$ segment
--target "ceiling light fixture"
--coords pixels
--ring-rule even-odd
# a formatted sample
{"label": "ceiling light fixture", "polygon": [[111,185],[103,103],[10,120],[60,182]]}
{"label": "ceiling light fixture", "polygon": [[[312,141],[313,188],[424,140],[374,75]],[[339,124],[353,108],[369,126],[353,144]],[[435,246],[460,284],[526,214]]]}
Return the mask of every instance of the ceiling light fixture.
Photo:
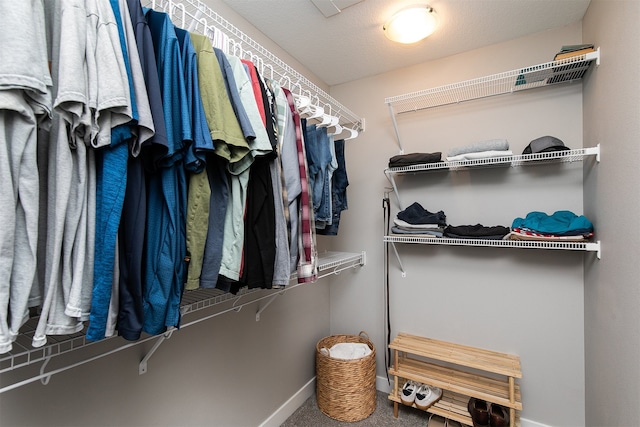
{"label": "ceiling light fixture", "polygon": [[428,6],[417,5],[403,9],[395,14],[384,24],[383,29],[387,38],[398,43],[409,44],[417,42],[427,37],[433,33],[437,26],[438,22],[434,9]]}

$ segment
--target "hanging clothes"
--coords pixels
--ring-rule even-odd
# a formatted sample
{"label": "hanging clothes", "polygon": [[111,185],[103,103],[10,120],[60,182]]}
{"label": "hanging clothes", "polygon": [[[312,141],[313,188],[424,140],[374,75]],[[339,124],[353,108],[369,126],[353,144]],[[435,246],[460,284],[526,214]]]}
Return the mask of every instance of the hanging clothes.
{"label": "hanging clothes", "polygon": [[283,193],[283,209],[287,226],[289,246],[289,274],[296,273],[299,254],[298,244],[299,200],[302,189],[296,138],[296,128],[294,123],[293,114],[284,90],[278,86],[274,86],[278,116],[278,140],[280,159],[281,174]]}
{"label": "hanging clothes", "polygon": [[44,274],[44,288],[45,300],[33,340],[34,347],[44,345],[47,334],[67,334],[81,330],[90,313],[92,293],[95,238],[96,172],[93,148],[105,147],[111,140],[111,129],[132,120],[132,109],[127,74],[113,10],[108,2],[74,2],[73,7],[67,2],[54,1],[46,3],[47,27],[51,35],[51,66],[54,85],[54,124],[46,142],[49,153],[47,161],[48,175],[47,185],[48,197],[46,236],[46,262]]}
{"label": "hanging clothes", "polygon": [[101,340],[107,335],[107,325],[110,311],[115,272],[118,268],[118,259],[116,255],[117,231],[119,227],[126,187],[129,146],[133,141],[132,124],[138,121],[138,116],[127,44],[119,6],[117,0],[109,0],[116,21],[126,75],[126,80],[129,85],[129,97],[128,101],[131,106],[131,121],[117,126],[111,130],[111,142],[109,146],[97,151],[95,155],[96,167],[96,201],[95,214],[96,232],[94,258],[94,275],[89,323],[86,335],[89,340]]}
{"label": "hanging clothes", "polygon": [[[225,216],[223,254],[220,273],[231,285],[230,290],[236,293],[240,286],[238,282],[243,273],[244,264],[245,224],[248,185],[251,171],[249,167],[244,168],[244,164],[236,165],[229,164],[230,177],[229,198],[230,202]],[[264,124],[252,123],[252,127],[256,132],[256,138],[248,141],[250,151],[248,157],[252,165],[257,157],[268,155],[272,153],[271,146]],[[250,109],[254,105],[260,104],[254,94],[254,100],[248,100],[243,104],[246,109]]]}
{"label": "hanging clothes", "polygon": [[[0,188],[0,277],[0,354],[10,351],[21,327],[28,319],[28,309],[41,303],[36,267],[37,263],[38,230],[39,216],[38,205],[40,194],[37,160],[37,129],[49,126],[52,108],[51,91],[52,82],[47,63],[47,47],[45,29],[45,15],[42,2],[33,0],[15,4],[3,3],[0,7],[0,38],[3,42],[0,58],[0,178],[4,184]],[[24,29],[25,21],[33,24]],[[20,37],[11,36],[20,33]]]}
{"label": "hanging clothes", "polygon": [[[187,149],[185,161],[185,168],[192,173],[201,173],[206,166],[206,158],[209,153],[213,153],[214,147],[206,120],[200,92],[198,76],[197,57],[191,41],[191,37],[187,31],[176,28],[176,34],[179,38],[185,74],[185,80],[191,124],[193,131],[193,141]],[[186,250],[189,261],[185,289],[196,289],[199,285],[199,278],[202,267],[202,256],[192,256],[192,254],[203,254],[206,235],[206,228],[200,227],[194,227],[194,221],[186,220]],[[203,190],[190,185],[187,196],[187,218],[201,216],[206,220],[209,214],[207,201],[202,202],[199,197]],[[206,189],[208,198],[210,194],[210,189]],[[197,206],[202,206],[203,210],[199,211]]]}
{"label": "hanging clothes", "polygon": [[[243,132],[245,138],[248,143],[256,138],[256,130],[253,129],[256,122],[251,120],[248,116],[247,109],[251,109],[252,104],[247,97],[242,95],[245,83],[248,79],[244,72],[239,74],[237,66],[232,66],[232,62],[236,62],[240,58],[227,56],[221,49],[213,48],[219,64],[225,86],[226,92],[235,114],[237,120]],[[260,132],[260,125],[256,128]]]}
{"label": "hanging clothes", "polygon": [[[132,145],[127,170],[127,182],[118,237],[119,247],[119,302],[117,326],[118,334],[128,340],[139,340],[142,331],[144,314],[143,301],[143,282],[144,245],[146,232],[147,198],[145,169],[154,170],[168,150],[168,146],[156,60],[151,33],[139,0],[127,0],[128,11],[134,31],[135,41],[147,95],[155,133],[147,139],[139,138],[139,144]],[[141,120],[143,115],[139,106]],[[127,44],[131,48],[133,41]]]}
{"label": "hanging clothes", "polygon": [[334,143],[337,167],[331,178],[331,205],[332,217],[331,224],[327,224],[323,229],[317,229],[317,234],[323,235],[334,236],[338,235],[339,224],[342,211],[348,210],[347,195],[346,190],[349,184],[344,151],[345,147],[345,140],[336,140]]}
{"label": "hanging clothes", "polygon": [[286,192],[285,183],[282,176],[282,168],[280,152],[279,117],[280,112],[277,101],[276,88],[271,80],[266,80],[265,83],[268,89],[269,110],[271,114],[267,118],[267,132],[269,133],[275,155],[270,164],[270,172],[274,202],[275,224],[275,250],[274,271],[272,283],[272,287],[283,287],[287,285],[290,279],[290,258],[288,220],[288,205],[285,211]]}
{"label": "hanging clothes", "polygon": [[[74,334],[87,326],[87,340],[99,340],[117,333],[127,340],[139,340],[141,333],[156,334],[180,325],[180,301],[185,289],[214,288],[236,293],[242,288],[284,288],[295,271],[300,283],[316,280],[315,218],[328,209],[333,213],[334,193],[325,186],[334,170],[322,164],[323,175],[317,179],[314,143],[332,143],[324,127],[306,135],[292,94],[273,80],[265,80],[253,62],[226,54],[221,48],[228,41],[218,33],[216,49],[209,38],[175,27],[168,14],[143,8],[137,0],[29,0],[10,7],[0,6],[0,35],[19,32],[15,25],[22,22],[40,23],[19,39],[7,36],[0,57],[0,139],[5,141],[0,152],[0,178],[13,184],[0,189],[0,219],[12,229],[0,229],[0,273],[5,278],[0,285],[0,353],[6,352],[33,307],[41,310],[31,345],[38,347],[46,343],[48,335]],[[320,202],[311,181],[322,181]],[[329,225],[335,216],[323,216],[317,227]]]}
{"label": "hanging clothes", "polygon": [[[244,263],[239,282],[252,288],[257,287],[271,288],[275,263],[275,209],[269,163],[275,156],[269,135],[261,117],[259,104],[263,104],[262,91],[257,99],[251,76],[258,78],[258,73],[248,74],[245,67],[246,63],[235,57],[228,57],[220,51],[219,56],[225,57],[224,62],[228,64],[236,86],[235,90],[246,114],[246,118],[255,133],[255,138],[250,139],[251,154],[254,158],[249,174],[247,185],[247,197],[243,223],[244,233],[244,250],[243,255]],[[239,284],[235,284],[231,289],[235,294],[239,289]]]}
{"label": "hanging clothes", "polygon": [[145,14],[151,31],[158,67],[158,74],[163,102],[163,112],[167,129],[168,151],[161,161],[159,169],[147,175],[148,194],[144,302],[144,319],[143,330],[150,334],[162,333],[169,327],[178,326],[180,318],[179,306],[186,275],[185,257],[186,253],[186,233],[185,229],[187,196],[186,177],[183,166],[184,150],[192,138],[182,62],[178,39],[173,25],[167,14],[146,9]]}
{"label": "hanging clothes", "polygon": [[299,255],[297,269],[299,283],[314,281],[317,279],[317,256],[315,246],[315,228],[313,224],[313,209],[309,193],[308,176],[305,153],[300,120],[292,94],[289,90],[283,88],[293,116],[296,138],[296,144],[301,185],[300,202],[300,222],[298,238],[299,244]]}
{"label": "hanging clothes", "polygon": [[205,286],[210,287],[216,286],[222,258],[224,235],[224,220],[228,208],[229,192],[228,179],[226,175],[227,163],[244,163],[249,153],[248,144],[237,121],[225,90],[221,70],[210,40],[203,35],[191,34],[192,41],[197,55],[198,75],[204,110],[211,137],[215,145],[215,156],[220,157],[222,161],[214,159],[209,162],[206,169],[200,173],[190,175],[189,188],[198,192],[191,195],[190,214],[187,219],[188,226],[195,230],[207,230],[206,239],[200,244],[194,244],[190,253],[190,261],[194,266],[188,279],[190,288],[197,288],[198,280],[202,281],[202,268],[197,267],[204,264],[205,251],[207,250],[212,269],[217,270],[213,278],[209,275]]}

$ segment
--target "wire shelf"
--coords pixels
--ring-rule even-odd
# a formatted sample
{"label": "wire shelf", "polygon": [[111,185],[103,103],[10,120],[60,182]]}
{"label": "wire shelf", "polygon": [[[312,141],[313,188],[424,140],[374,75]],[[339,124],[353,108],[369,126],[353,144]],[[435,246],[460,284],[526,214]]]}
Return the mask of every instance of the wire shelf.
{"label": "wire shelf", "polygon": [[579,161],[583,161],[586,156],[595,156],[597,162],[600,162],[600,148],[599,144],[593,147],[569,150],[547,152],[531,154],[500,156],[470,160],[448,161],[413,165],[402,167],[390,168],[386,168],[384,172],[391,185],[400,209],[404,209],[395,178],[396,175],[413,173],[421,173],[443,171],[457,172],[467,170],[486,168],[531,166],[558,163],[567,163]]}
{"label": "wire shelf", "polygon": [[569,83],[581,79],[587,70],[593,62],[599,60],[599,50],[593,52],[558,61],[554,61],[478,78],[396,96],[386,98],[385,103],[389,105],[395,114],[400,114],[478,99],[561,83]]}
{"label": "wire shelf", "polygon": [[169,14],[174,24],[182,28],[212,37],[214,28],[224,33],[229,39],[228,45],[222,48],[226,53],[252,60],[264,76],[278,80],[283,86],[287,86],[292,92],[313,97],[319,106],[331,106],[331,115],[340,117],[340,123],[354,128],[359,131],[364,131],[363,119],[346,107],[304,76],[221,16],[204,3],[198,0],[183,0],[179,2],[170,0],[147,0],[142,3],[153,9],[161,10]]}
{"label": "wire shelf", "polygon": [[417,244],[436,245],[459,246],[488,247],[518,248],[566,250],[596,252],[600,253],[600,242],[579,242],[557,241],[527,240],[500,240],[478,239],[443,238],[423,236],[405,236],[385,235],[384,242],[394,243]]}
{"label": "wire shelf", "polygon": [[596,156],[596,160],[599,161],[600,150],[599,146],[577,149],[518,155],[511,155],[469,160],[446,161],[423,164],[419,164],[402,167],[388,168],[384,171],[386,175],[394,174],[446,170],[452,171],[467,170],[468,168],[489,166],[498,167],[504,166],[509,167],[555,163],[564,163],[582,161],[588,156]]}
{"label": "wire shelf", "polygon": [[[38,318],[32,318],[23,327],[10,352],[0,355],[0,374],[40,362],[43,362],[52,357],[88,347],[98,343],[115,340],[119,337],[108,337],[103,340],[95,342],[87,340],[85,335],[86,327],[83,331],[70,335],[48,335],[46,345],[37,349],[31,346],[32,339],[38,322]],[[301,284],[292,284],[284,287],[271,290],[242,288],[237,294],[226,293],[217,289],[200,289],[184,292],[180,308],[183,315],[192,313],[212,307],[220,306],[224,303],[232,301],[236,302],[241,298],[246,296],[250,297],[243,305],[252,303],[263,297],[276,295],[280,292],[296,287]],[[319,255],[318,271],[320,278],[339,273],[344,270],[365,265],[366,261],[365,253],[326,252]],[[121,340],[123,349],[155,338],[157,336],[147,336],[137,341],[132,342]],[[292,275],[290,279],[295,281],[296,275]]]}

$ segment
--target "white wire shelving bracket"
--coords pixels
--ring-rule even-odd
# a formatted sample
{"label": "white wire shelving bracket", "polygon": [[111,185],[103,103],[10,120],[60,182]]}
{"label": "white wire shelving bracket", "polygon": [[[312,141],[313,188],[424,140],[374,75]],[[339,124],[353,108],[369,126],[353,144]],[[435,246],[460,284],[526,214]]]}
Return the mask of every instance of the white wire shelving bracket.
{"label": "white wire shelving bracket", "polygon": [[580,81],[592,63],[600,64],[600,47],[594,52],[574,57],[521,68],[514,70],[446,85],[438,87],[386,98],[385,102],[388,106],[401,155],[405,153],[396,120],[397,115],[453,104],[500,95],[506,94],[563,83],[569,83]]}
{"label": "white wire shelving bracket", "polygon": [[227,53],[246,59],[252,60],[263,76],[278,81],[293,93],[310,97],[320,106],[328,105],[332,115],[340,118],[340,124],[360,132],[364,132],[364,120],[289,65],[221,16],[204,3],[198,0],[184,0],[180,1],[166,0],[145,0],[142,5],[168,13],[175,25],[184,29],[206,35],[213,39],[216,30],[221,32],[228,38],[226,44],[220,48]]}
{"label": "white wire shelving bracket", "polygon": [[600,144],[595,145],[597,146],[577,149],[529,154],[500,156],[469,160],[445,161],[432,163],[420,164],[394,168],[387,168],[383,171],[391,184],[400,210],[404,209],[395,180],[395,175],[441,171],[449,171],[454,172],[470,170],[474,168],[534,166],[556,163],[570,163],[584,160],[587,156],[595,156],[596,163],[600,161]]}
{"label": "white wire shelving bracket", "polygon": [[[121,339],[122,344],[93,356],[48,372],[45,369],[50,360],[57,356],[88,348],[93,348],[101,343],[114,342],[120,338],[114,336],[97,342],[87,341],[84,330],[75,334],[62,336],[51,335],[47,337],[47,344],[39,348],[32,348],[31,343],[37,324],[37,318],[33,318],[26,323],[13,345],[13,349],[8,353],[0,355],[0,374],[12,371],[42,362],[40,374],[0,387],[0,394],[39,380],[46,385],[51,376],[102,358],[148,341],[156,341],[140,362],[139,375],[147,372],[149,360],[162,344],[180,329],[171,328],[162,334],[142,337],[139,341],[125,341]],[[264,300],[272,301],[272,299],[294,288],[304,285],[314,285],[311,283],[294,283],[278,289],[242,289],[236,295],[216,289],[201,289],[184,292],[180,308],[182,316],[211,308],[214,312],[181,324],[180,330],[232,311],[238,312],[245,306]],[[333,275],[338,275],[343,271],[364,266],[366,262],[366,253],[326,252],[319,255],[318,270],[318,280]],[[257,309],[256,320],[258,320],[270,302],[265,306]],[[293,274],[289,280],[296,281],[297,275]]]}

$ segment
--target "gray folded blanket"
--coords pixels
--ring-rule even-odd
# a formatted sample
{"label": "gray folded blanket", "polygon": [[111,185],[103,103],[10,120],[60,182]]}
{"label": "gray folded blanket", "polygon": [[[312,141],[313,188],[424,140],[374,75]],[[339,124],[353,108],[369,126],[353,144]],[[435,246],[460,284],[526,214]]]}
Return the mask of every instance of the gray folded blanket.
{"label": "gray folded blanket", "polygon": [[447,157],[452,157],[457,156],[463,154],[487,151],[504,151],[509,150],[509,142],[505,139],[493,139],[477,142],[463,147],[453,148],[448,152]]}

